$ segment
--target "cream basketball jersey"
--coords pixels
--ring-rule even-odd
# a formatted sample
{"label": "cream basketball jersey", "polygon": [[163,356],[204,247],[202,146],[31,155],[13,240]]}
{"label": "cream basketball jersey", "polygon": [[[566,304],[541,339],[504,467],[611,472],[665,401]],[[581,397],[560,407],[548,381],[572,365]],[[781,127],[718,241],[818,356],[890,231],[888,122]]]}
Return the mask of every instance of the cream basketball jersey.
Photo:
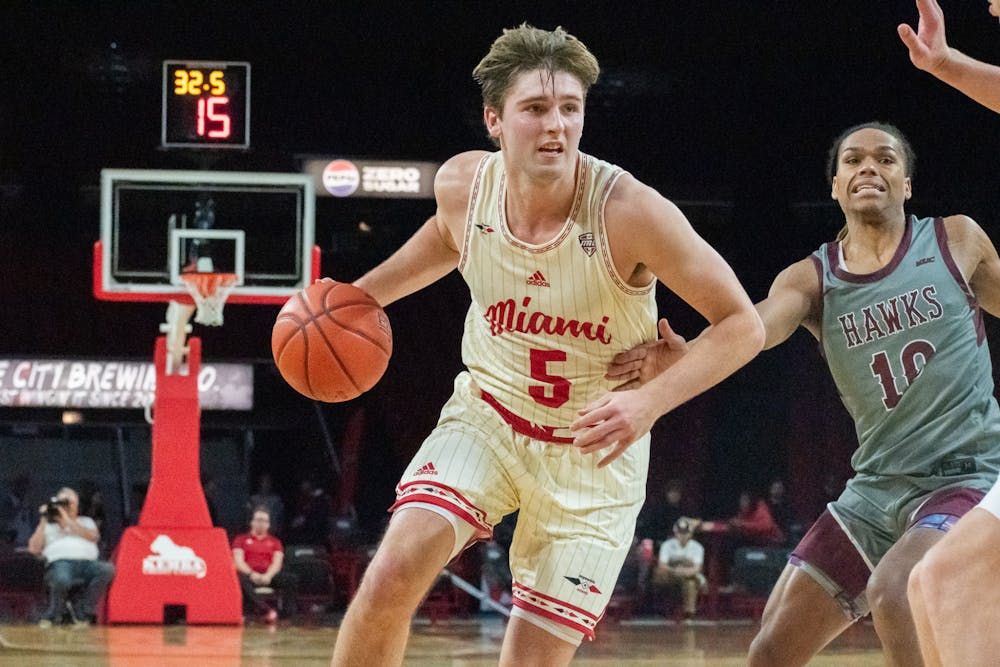
{"label": "cream basketball jersey", "polygon": [[472,302],[466,318],[462,352],[463,361],[489,402],[502,413],[506,411],[531,424],[550,428],[555,440],[571,437],[566,427],[577,417],[577,411],[613,387],[604,377],[613,355],[656,337],[655,280],[643,287],[632,287],[616,272],[610,253],[604,219],[605,204],[622,170],[615,166],[580,153],[574,202],[563,227],[547,242],[535,245],[520,241],[510,232],[505,215],[505,169],[500,151],[482,158],[471,191],[459,268],[470,289]]}

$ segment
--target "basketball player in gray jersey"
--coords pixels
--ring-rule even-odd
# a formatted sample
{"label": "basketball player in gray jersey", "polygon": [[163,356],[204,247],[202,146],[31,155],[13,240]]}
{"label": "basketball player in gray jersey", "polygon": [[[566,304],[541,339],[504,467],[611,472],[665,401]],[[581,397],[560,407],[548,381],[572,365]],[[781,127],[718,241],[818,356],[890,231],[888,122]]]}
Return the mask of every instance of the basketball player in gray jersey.
{"label": "basketball player in gray jersey", "polygon": [[[1000,483],[996,483],[980,503],[961,519],[949,533],[928,552],[910,573],[908,594],[924,660],[927,665],[980,665],[995,664],[1000,653],[1000,635],[996,631],[996,621],[1000,613],[1000,583],[996,580],[1000,569]],[[935,0],[917,0],[920,22],[916,32],[906,24],[899,25],[899,33],[915,66],[926,71],[987,107],[1000,113],[1000,67],[976,60],[947,45],[943,12]],[[1000,19],[1000,0],[990,0],[989,13]]]}
{"label": "basketball player in gray jersey", "polygon": [[[760,630],[750,648],[749,665],[802,666],[853,622],[871,612],[888,664],[911,667],[922,663],[917,637],[907,600],[907,578],[912,568],[963,514],[975,506],[994,482],[1000,465],[1000,410],[993,396],[992,370],[980,309],[1000,315],[1000,259],[990,239],[974,221],[963,215],[920,219],[904,214],[904,203],[910,196],[914,155],[898,129],[879,122],[848,128],[829,152],[832,193],[845,214],[846,225],[839,238],[781,272],[757,308],[766,327],[766,349],[778,345],[802,325],[818,339],[847,409],[856,423],[859,446],[852,460],[856,473],[838,499],[831,503],[794,550],[767,603]],[[683,342],[661,321],[662,341],[619,355],[609,374],[627,387],[643,383],[685,352]]]}

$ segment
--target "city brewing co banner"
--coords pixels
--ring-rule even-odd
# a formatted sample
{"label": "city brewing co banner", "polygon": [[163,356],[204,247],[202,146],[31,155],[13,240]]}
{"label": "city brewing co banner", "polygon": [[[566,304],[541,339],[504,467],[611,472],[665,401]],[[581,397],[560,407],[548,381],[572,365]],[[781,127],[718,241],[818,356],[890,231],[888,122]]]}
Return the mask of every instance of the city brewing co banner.
{"label": "city brewing co banner", "polygon": [[[127,361],[102,361],[43,359],[0,359],[0,407],[113,408],[141,409],[153,403],[156,381],[155,365],[151,362]],[[201,409],[216,410],[253,410],[253,366],[249,364],[221,363],[202,363],[198,380]]]}

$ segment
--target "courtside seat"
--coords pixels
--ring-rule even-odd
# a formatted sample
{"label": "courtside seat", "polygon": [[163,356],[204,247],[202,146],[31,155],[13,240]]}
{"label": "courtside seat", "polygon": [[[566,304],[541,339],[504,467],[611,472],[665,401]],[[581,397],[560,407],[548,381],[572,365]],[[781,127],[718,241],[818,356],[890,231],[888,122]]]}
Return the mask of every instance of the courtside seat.
{"label": "courtside seat", "polygon": [[298,577],[299,588],[298,601],[299,611],[305,613],[326,612],[332,603],[335,590],[333,572],[328,551],[324,545],[300,545],[286,545],[283,569]]}

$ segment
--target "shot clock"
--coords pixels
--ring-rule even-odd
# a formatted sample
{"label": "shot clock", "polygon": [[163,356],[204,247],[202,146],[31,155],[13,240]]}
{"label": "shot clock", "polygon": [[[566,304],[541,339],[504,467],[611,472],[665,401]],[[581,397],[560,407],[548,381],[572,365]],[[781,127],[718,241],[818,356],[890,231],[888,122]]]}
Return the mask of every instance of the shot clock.
{"label": "shot clock", "polygon": [[161,144],[164,148],[247,149],[249,145],[250,85],[250,63],[244,62],[166,60],[163,65]]}

